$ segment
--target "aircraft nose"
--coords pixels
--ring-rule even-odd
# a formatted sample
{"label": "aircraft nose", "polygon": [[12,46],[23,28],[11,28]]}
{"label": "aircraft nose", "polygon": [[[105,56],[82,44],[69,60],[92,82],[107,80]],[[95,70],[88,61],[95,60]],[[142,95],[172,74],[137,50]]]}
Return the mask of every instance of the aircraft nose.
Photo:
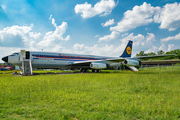
{"label": "aircraft nose", "polygon": [[8,56],[4,57],[1,59],[5,62],[8,62]]}

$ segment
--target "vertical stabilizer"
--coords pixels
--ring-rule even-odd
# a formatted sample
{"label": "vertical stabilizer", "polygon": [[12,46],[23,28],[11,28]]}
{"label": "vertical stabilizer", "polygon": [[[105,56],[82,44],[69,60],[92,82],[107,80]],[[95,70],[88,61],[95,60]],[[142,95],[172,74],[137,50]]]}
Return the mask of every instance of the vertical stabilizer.
{"label": "vertical stabilizer", "polygon": [[131,57],[132,49],[133,40],[132,42],[130,39],[124,51],[120,57],[125,57],[123,58],[127,57]]}

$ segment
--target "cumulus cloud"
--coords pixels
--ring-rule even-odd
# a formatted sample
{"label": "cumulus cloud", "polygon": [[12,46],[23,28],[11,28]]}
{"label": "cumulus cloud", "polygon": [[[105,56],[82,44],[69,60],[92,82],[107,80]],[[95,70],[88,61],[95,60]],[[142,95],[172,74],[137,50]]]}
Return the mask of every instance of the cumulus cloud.
{"label": "cumulus cloud", "polygon": [[125,33],[121,35],[123,37],[128,35],[130,33]]}
{"label": "cumulus cloud", "polygon": [[115,1],[113,0],[102,0],[99,2],[97,2],[94,6],[93,8],[92,5],[87,3],[86,1],[84,4],[77,4],[74,9],[75,11],[75,13],[81,13],[81,17],[86,18],[90,18],[100,14],[101,15],[103,16],[111,13],[111,12],[116,5]]}
{"label": "cumulus cloud", "polygon": [[169,44],[168,47],[168,51],[170,51],[174,49],[175,47],[175,45],[173,44]]}
{"label": "cumulus cloud", "polygon": [[161,39],[161,42],[166,42],[172,40],[180,40],[180,33],[174,36],[172,36],[165,38]]}
{"label": "cumulus cloud", "polygon": [[100,37],[99,39],[99,43],[101,41],[110,41],[117,38],[120,34],[119,32],[113,31],[112,31],[110,35],[105,35],[104,37]]}
{"label": "cumulus cloud", "polygon": [[167,29],[170,31],[176,30],[180,25],[180,3],[178,4],[177,2],[170,4],[169,3],[162,7],[162,8],[158,6],[156,7],[151,6],[151,4],[147,4],[145,1],[142,5],[138,6],[134,6],[132,10],[129,10],[124,13],[124,15],[123,19],[119,22],[118,21],[117,26],[111,27],[110,28],[111,31],[115,31],[124,32],[128,31],[140,26],[149,24],[150,23],[160,23],[159,29]]}
{"label": "cumulus cloud", "polygon": [[165,51],[166,49],[166,48],[165,44],[161,44],[161,47],[160,45],[159,50],[161,50]]}
{"label": "cumulus cloud", "polygon": [[145,53],[149,53],[153,52],[156,53],[158,49],[156,46],[151,46],[153,47],[145,51]]}
{"label": "cumulus cloud", "polygon": [[146,36],[146,43],[153,43],[151,42],[155,41],[155,35],[152,33],[148,33],[147,32],[148,36]]}
{"label": "cumulus cloud", "polygon": [[141,34],[136,35],[138,36],[134,36],[134,34],[132,33],[130,34],[121,40],[124,41],[130,40],[134,41],[133,46],[137,46],[144,45],[145,40],[146,41],[144,36]]}
{"label": "cumulus cloud", "polygon": [[[141,34],[134,35],[134,33],[132,33],[122,39],[121,40],[123,43],[121,47],[122,48],[124,48],[126,46],[127,42],[127,40],[132,40],[133,42],[133,47],[140,48],[140,47],[145,49],[149,49],[145,52],[147,52],[151,51],[152,52],[157,50],[155,46],[153,44],[153,43],[155,40],[155,35],[151,33],[147,33],[147,36],[145,36]],[[154,47],[152,47],[153,45]]]}
{"label": "cumulus cloud", "polygon": [[64,37],[63,39],[63,34],[65,34],[67,27],[68,27],[66,22],[61,22],[63,23],[59,26],[57,26],[56,22],[55,24],[55,20],[56,19],[52,18],[52,24],[56,29],[53,31],[47,32],[44,37],[43,40],[38,43],[38,45],[42,47],[46,47],[50,45],[52,42],[56,42],[61,40],[63,41],[67,41],[71,38],[70,37],[68,34],[65,39]]}
{"label": "cumulus cloud", "polygon": [[107,26],[115,24],[114,23],[114,19],[109,19],[111,20],[107,21],[106,22],[101,24],[103,27],[107,27]]}
{"label": "cumulus cloud", "polygon": [[145,25],[153,22],[153,18],[151,17],[153,17],[155,13],[160,13],[158,12],[162,9],[159,7],[154,7],[150,5],[152,4],[147,4],[145,1],[143,4],[139,6],[135,6],[132,10],[129,10],[124,13],[124,17],[123,18],[117,25],[118,26],[112,27],[110,29],[111,31],[115,31],[124,32],[135,28],[139,26]]}
{"label": "cumulus cloud", "polygon": [[81,49],[86,46],[83,44],[75,44],[72,46],[74,47],[72,48],[78,50],[76,49]]}
{"label": "cumulus cloud", "polygon": [[24,46],[24,45],[28,40],[28,33],[32,30],[33,24],[30,25],[32,26],[19,26],[15,25],[10,27],[5,28],[2,30],[0,30],[0,46],[13,47],[20,47]]}
{"label": "cumulus cloud", "polygon": [[38,32],[32,33],[34,32],[29,32],[29,37],[34,39],[38,39],[41,35],[41,33],[36,33]]}
{"label": "cumulus cloud", "polygon": [[175,3],[169,4],[169,3],[165,5],[162,9],[162,11],[158,14],[156,15],[155,20],[156,23],[161,23],[161,26],[160,24],[159,28],[164,29],[168,29],[169,31],[173,31],[177,29],[178,27],[179,29],[180,23],[180,2],[179,5],[176,1]]}
{"label": "cumulus cloud", "polygon": [[[101,46],[97,44],[96,44],[92,46],[87,46],[83,44],[74,44],[73,49],[74,50],[70,50],[74,52],[73,53],[87,54],[98,55],[113,56],[118,56],[122,53],[120,53],[122,49],[123,50],[125,49],[123,48],[116,50],[116,47],[113,45],[108,45],[106,44],[105,46]],[[126,43],[127,45],[127,40]]]}
{"label": "cumulus cloud", "polygon": [[[2,30],[0,30],[0,47],[14,47],[24,49],[24,47],[27,51],[27,49],[32,50],[45,49],[49,51],[54,51],[59,49],[62,48],[60,44],[61,41],[68,41],[70,38],[69,34],[65,37],[62,36],[65,34],[67,28],[67,24],[66,22],[62,22],[62,24],[58,26],[55,22],[55,19],[50,16],[50,17],[52,20],[52,24],[55,28],[55,30],[53,31],[49,31],[44,35],[40,34],[42,33],[32,32],[33,24],[32,24],[29,26],[20,26],[16,25],[9,27],[5,28]],[[41,39],[43,40],[40,40]]]}

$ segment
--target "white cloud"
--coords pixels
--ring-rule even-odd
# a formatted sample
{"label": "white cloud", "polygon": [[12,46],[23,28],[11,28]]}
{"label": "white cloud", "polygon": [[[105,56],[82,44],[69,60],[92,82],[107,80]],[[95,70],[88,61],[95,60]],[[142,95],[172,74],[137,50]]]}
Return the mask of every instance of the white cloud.
{"label": "white cloud", "polygon": [[151,4],[147,4],[145,1],[142,5],[138,6],[134,6],[134,8],[125,12],[124,15],[123,19],[119,22],[118,22],[117,26],[111,27],[110,28],[111,31],[115,31],[124,32],[135,28],[140,26],[149,24],[150,23],[160,23],[159,29],[168,29],[169,31],[173,31],[180,27],[180,3],[178,4],[177,2],[170,4],[169,3],[162,7],[162,8],[158,6],[156,7],[151,6]]}
{"label": "white cloud", "polygon": [[52,18],[52,25],[55,27],[57,27],[57,23],[56,25],[55,20],[56,19]]}
{"label": "white cloud", "polygon": [[107,26],[115,24],[114,23],[114,19],[109,19],[111,20],[107,21],[106,22],[101,24],[103,27],[107,27]]}
{"label": "white cloud", "polygon": [[113,9],[116,5],[115,1],[113,0],[101,0],[101,1],[96,3],[93,8],[92,5],[87,3],[86,1],[84,4],[77,4],[74,9],[75,11],[75,13],[81,13],[81,17],[86,18],[90,18],[92,17],[100,14],[101,15],[105,15],[110,14]]}
{"label": "white cloud", "polygon": [[[124,46],[123,48],[119,47],[119,46],[116,48],[121,48],[120,49],[116,49],[115,45],[114,47],[114,45],[107,45],[107,44],[104,46],[100,46],[97,44],[96,44],[93,46],[87,46],[83,44],[74,44],[73,49],[74,50],[67,50],[65,51],[70,51],[74,53],[83,54],[99,55],[112,56],[119,56],[124,49]],[[119,45],[121,46],[123,44]],[[127,45],[127,40],[126,43]]]}
{"label": "white cloud", "polygon": [[155,18],[155,22],[160,23],[162,24],[159,27],[159,28],[164,29],[168,29],[169,31],[173,31],[177,29],[178,27],[179,29],[180,23],[180,2],[179,5],[176,1],[175,3],[169,4],[169,3],[165,5],[162,9],[162,11],[158,14],[157,14]]}
{"label": "white cloud", "polygon": [[[9,27],[5,28],[2,30],[0,30],[0,47],[10,47],[23,48],[33,50],[45,49],[50,51],[55,50],[62,48],[60,45],[60,42],[63,41],[67,41],[71,38],[70,37],[68,34],[64,39],[63,35],[65,34],[67,27],[67,23],[65,22],[61,22],[63,23],[59,26],[55,23],[55,19],[50,17],[52,20],[52,25],[56,28],[54,29],[56,30],[47,32],[45,35],[41,35],[41,33],[33,32],[32,33],[33,24],[30,25],[32,26],[20,26],[16,25]],[[42,38],[41,42],[40,39],[40,38]]]}
{"label": "white cloud", "polygon": [[5,28],[2,30],[0,30],[0,46],[13,47],[21,47],[25,45],[28,40],[28,33],[32,30],[33,24],[30,26],[19,26],[15,25],[10,27]]}
{"label": "white cloud", "polygon": [[53,19],[52,18],[52,15],[50,15],[49,20]]}
{"label": "white cloud", "polygon": [[66,41],[68,41],[70,38],[69,34],[68,36],[67,34],[66,38],[63,38],[63,34],[65,33],[67,28],[67,23],[65,22],[61,22],[63,23],[59,26],[57,26],[56,22],[55,24],[55,20],[56,19],[52,18],[52,25],[56,28],[55,31],[51,31],[46,33],[42,41],[41,41],[37,44],[42,47],[46,47],[51,46],[49,45],[53,43],[51,42],[57,42],[61,40]]}
{"label": "white cloud", "polygon": [[3,29],[5,30],[1,30],[0,33],[1,35],[6,34],[10,34],[16,36],[17,35],[21,35],[21,36],[27,33],[32,30],[33,24],[30,26],[18,26],[16,25],[9,27]]}
{"label": "white cloud", "polygon": [[74,47],[72,48],[78,50],[76,49],[81,49],[86,46],[83,44],[75,44],[72,46]]}
{"label": "white cloud", "polygon": [[125,33],[120,36],[124,37],[122,36],[126,36],[130,33]]}
{"label": "white cloud", "polygon": [[100,37],[99,39],[99,43],[101,41],[110,41],[117,38],[120,34],[119,32],[113,31],[112,31],[110,35],[105,35],[104,37]]}
{"label": "white cloud", "polygon": [[165,38],[161,39],[161,42],[166,42],[172,40],[180,40],[180,33],[174,36],[172,36]]}
{"label": "white cloud", "polygon": [[4,4],[0,5],[0,6],[4,12],[6,10],[6,6]]}
{"label": "white cloud", "polygon": [[152,18],[154,14],[159,12],[162,9],[159,7],[154,7],[150,5],[152,4],[147,4],[145,1],[143,4],[139,6],[135,6],[132,10],[129,10],[124,13],[124,17],[123,18],[117,25],[118,26],[112,27],[109,29],[112,31],[116,30],[114,31],[124,32],[135,28],[139,26],[145,25],[153,22],[153,18]]}
{"label": "white cloud", "polygon": [[99,35],[94,36],[97,37],[99,37]]}
{"label": "white cloud", "polygon": [[41,33],[38,33],[34,32],[36,33],[30,32],[29,33],[29,37],[34,39],[38,39],[41,35]]}
{"label": "white cloud", "polygon": [[159,50],[161,50],[165,51],[166,49],[166,48],[165,44],[162,44],[159,48]]}
{"label": "white cloud", "polygon": [[145,43],[145,37],[141,34],[136,35],[138,36],[134,36],[134,34],[132,33],[130,34],[121,40],[123,41],[132,40],[134,42],[133,45],[134,46],[138,46],[143,45],[144,41]]}
{"label": "white cloud", "polygon": [[155,41],[155,35],[152,33],[148,33],[147,32],[148,36],[146,36],[146,43],[153,43],[151,42]]}
{"label": "white cloud", "polygon": [[156,53],[158,49],[156,46],[151,46],[153,47],[145,51],[145,53],[149,53],[153,52]]}
{"label": "white cloud", "polygon": [[[71,38],[70,37],[68,34],[64,39],[63,35],[65,34],[67,28],[67,24],[66,22],[62,22],[62,24],[58,26],[55,22],[55,19],[50,16],[50,17],[52,20],[52,24],[55,28],[55,30],[53,31],[49,31],[44,35],[40,34],[42,33],[32,32],[33,24],[32,24],[29,26],[20,26],[16,25],[9,27],[5,28],[2,30],[0,30],[0,51],[4,53],[2,54],[0,54],[0,58],[2,58],[2,57],[10,54],[10,52],[12,53],[16,51],[16,50],[19,51],[22,49],[29,50],[39,50],[43,49],[46,51],[56,51],[56,52],[60,50],[65,51],[72,51],[69,49],[67,49],[61,46],[61,41],[67,41]],[[4,48],[7,51],[8,48],[8,52],[4,52]],[[41,42],[40,39],[40,38],[42,38]]]}
{"label": "white cloud", "polygon": [[173,44],[169,44],[168,47],[168,51],[170,51],[174,49],[175,47],[175,45]]}

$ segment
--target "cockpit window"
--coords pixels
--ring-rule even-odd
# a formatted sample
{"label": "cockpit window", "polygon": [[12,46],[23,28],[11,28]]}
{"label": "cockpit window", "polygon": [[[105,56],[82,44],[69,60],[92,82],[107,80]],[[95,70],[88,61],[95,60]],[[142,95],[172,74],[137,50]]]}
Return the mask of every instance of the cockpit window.
{"label": "cockpit window", "polygon": [[11,55],[15,56],[20,54],[19,53],[14,53]]}

